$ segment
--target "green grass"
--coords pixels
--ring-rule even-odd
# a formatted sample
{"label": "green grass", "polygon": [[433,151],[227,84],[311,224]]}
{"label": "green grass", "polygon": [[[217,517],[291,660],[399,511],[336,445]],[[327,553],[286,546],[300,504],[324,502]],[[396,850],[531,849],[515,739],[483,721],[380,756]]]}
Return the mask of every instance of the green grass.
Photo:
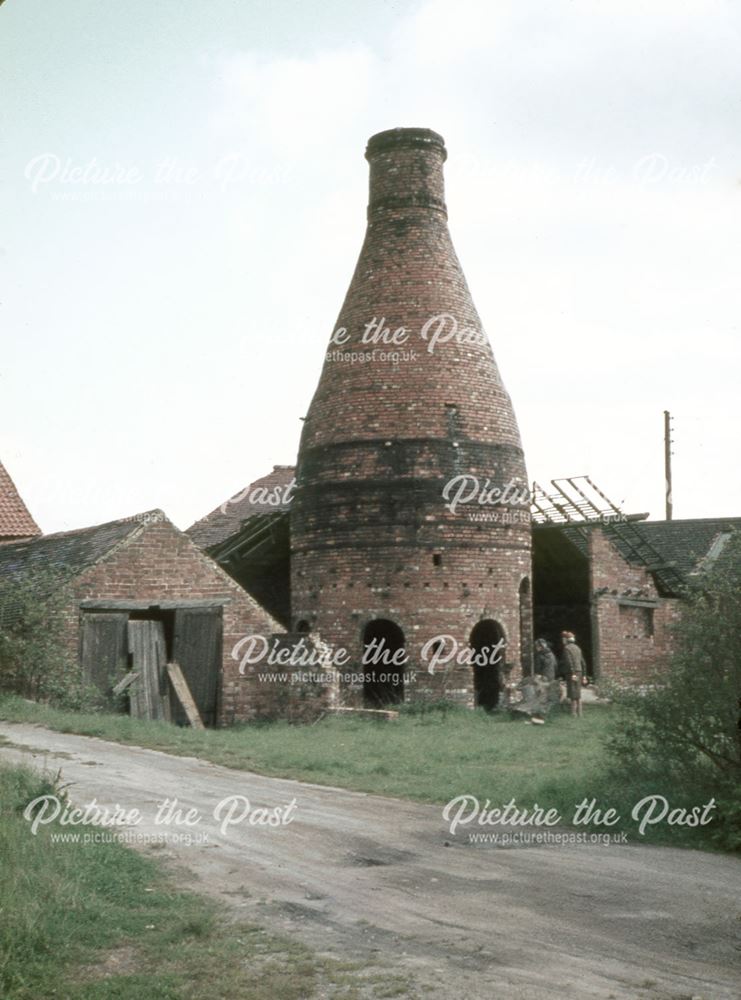
{"label": "green grass", "polygon": [[0,995],[6,1000],[143,1000],[233,1000],[296,1000],[318,996],[349,1000],[406,994],[409,984],[392,975],[317,957],[306,947],[248,924],[226,921],[216,905],[194,894],[178,891],[155,863],[120,844],[83,845],[53,842],[54,826],[44,827],[34,836],[22,814],[25,804],[37,796],[55,791],[53,782],[25,768],[0,768]]}
{"label": "green grass", "polygon": [[280,722],[203,731],[132,719],[123,715],[71,713],[10,697],[0,698],[0,720],[39,723],[62,732],[72,732],[204,759],[234,768],[428,802],[444,802],[465,791],[491,800],[514,796],[523,802],[547,796],[551,798],[588,794],[602,760],[601,740],[607,708],[592,706],[580,722],[556,712],[545,726],[526,725],[522,720],[459,709],[417,715],[404,713],[397,723],[331,716],[312,726],[301,726]]}
{"label": "green grass", "polygon": [[[556,808],[567,818],[582,799],[595,797],[603,808],[616,807],[624,821],[614,829],[635,833],[635,823],[629,818],[632,805],[648,793],[662,793],[673,801],[682,790],[652,784],[650,789],[628,775],[616,778],[603,743],[612,710],[609,706],[588,705],[580,721],[556,710],[543,726],[529,725],[519,719],[453,708],[446,712],[403,713],[397,722],[330,716],[313,725],[302,726],[279,722],[199,732],[162,723],[147,723],[124,716],[67,712],[9,697],[0,698],[0,720],[36,722],[60,731],[78,733],[204,759],[233,768],[432,803],[444,803],[461,794],[471,794],[496,806],[514,799],[522,807]],[[659,825],[644,838],[631,837],[631,841],[702,847],[711,846],[706,829],[686,831]]]}

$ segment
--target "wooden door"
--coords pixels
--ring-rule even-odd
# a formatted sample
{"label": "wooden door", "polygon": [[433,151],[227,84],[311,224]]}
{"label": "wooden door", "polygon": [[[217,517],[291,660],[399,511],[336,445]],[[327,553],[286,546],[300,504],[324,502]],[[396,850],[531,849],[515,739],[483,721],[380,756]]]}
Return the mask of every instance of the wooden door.
{"label": "wooden door", "polygon": [[[181,608],[176,610],[173,659],[180,667],[202,719],[205,725],[216,725],[217,708],[222,659],[222,608]],[[177,702],[173,707],[173,720],[182,725],[187,725],[187,719],[181,705]]]}
{"label": "wooden door", "polygon": [[128,653],[127,632],[128,612],[82,612],[81,647],[82,678],[87,683],[96,686],[104,695],[109,696],[113,686],[126,672],[128,665]]}
{"label": "wooden door", "polygon": [[132,669],[140,675],[130,688],[130,714],[134,717],[151,720],[170,720],[169,687],[165,669],[167,660],[164,627],[161,622],[148,620],[133,620],[128,622],[128,643],[132,658]]}

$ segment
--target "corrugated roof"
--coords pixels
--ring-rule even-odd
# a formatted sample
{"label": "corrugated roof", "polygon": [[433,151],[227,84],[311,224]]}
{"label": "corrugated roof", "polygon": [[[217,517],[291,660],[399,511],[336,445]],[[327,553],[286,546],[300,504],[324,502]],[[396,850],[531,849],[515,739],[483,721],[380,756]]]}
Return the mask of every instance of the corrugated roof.
{"label": "corrugated roof", "polygon": [[290,489],[295,477],[295,467],[276,465],[269,474],[255,481],[188,528],[186,532],[201,549],[210,549],[220,544],[239,531],[246,521],[257,515],[289,510],[291,493]]}
{"label": "corrugated roof", "polygon": [[40,530],[19,494],[17,489],[6,469],[0,461],[0,539],[5,539],[33,537],[40,535]]}

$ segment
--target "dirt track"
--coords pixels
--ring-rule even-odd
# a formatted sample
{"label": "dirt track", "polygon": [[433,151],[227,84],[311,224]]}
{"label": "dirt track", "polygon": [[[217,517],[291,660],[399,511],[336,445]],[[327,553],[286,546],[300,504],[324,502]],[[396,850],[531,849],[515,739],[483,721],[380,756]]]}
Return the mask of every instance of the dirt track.
{"label": "dirt track", "polygon": [[[244,918],[295,936],[324,953],[351,959],[367,957],[383,968],[412,974],[422,997],[530,1000],[598,998],[738,1000],[741,995],[741,865],[736,859],[697,852],[635,846],[567,846],[511,848],[469,844],[466,831],[450,837],[439,808],[260,776],[199,761],[23,725],[0,723],[0,760],[31,763],[62,771],[73,801],[142,811],[138,834],[161,836],[166,828],[153,825],[158,804],[175,796],[183,809],[196,808],[204,818],[194,831],[209,838],[207,844],[142,848],[176,862],[189,886],[217,895]],[[216,803],[234,794],[248,797],[252,808],[284,806],[297,799],[292,823],[279,827],[234,825],[222,835],[212,815]]]}

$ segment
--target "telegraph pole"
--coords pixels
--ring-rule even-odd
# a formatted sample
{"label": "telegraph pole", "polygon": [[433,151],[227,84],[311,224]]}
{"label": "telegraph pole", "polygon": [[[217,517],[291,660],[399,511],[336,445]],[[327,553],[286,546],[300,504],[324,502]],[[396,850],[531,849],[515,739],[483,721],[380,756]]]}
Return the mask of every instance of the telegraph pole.
{"label": "telegraph pole", "polygon": [[672,520],[673,514],[672,481],[672,459],[671,416],[669,411],[665,409],[664,414],[665,461],[665,479],[666,501],[666,520]]}

